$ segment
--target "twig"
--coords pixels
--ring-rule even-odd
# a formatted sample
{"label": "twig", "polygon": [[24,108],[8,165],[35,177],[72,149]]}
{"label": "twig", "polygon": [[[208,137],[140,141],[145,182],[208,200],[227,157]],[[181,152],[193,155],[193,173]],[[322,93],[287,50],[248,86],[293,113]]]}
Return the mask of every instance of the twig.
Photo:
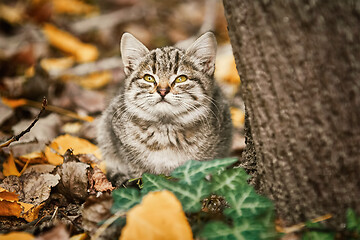
{"label": "twig", "polygon": [[19,134],[14,136],[7,141],[1,144],[0,145],[0,149],[4,147],[5,147],[9,146],[12,142],[19,141],[19,139],[31,130],[39,119],[41,114],[44,112],[47,105],[47,100],[44,96],[43,101],[41,107],[41,109],[39,113],[34,120],[29,126],[28,128],[23,131]]}
{"label": "twig", "polygon": [[95,240],[99,238],[102,233],[115,221],[119,218],[123,216],[125,216],[126,213],[122,211],[117,211],[113,216],[108,219],[99,227],[95,233],[91,238],[91,240]]}
{"label": "twig", "polygon": [[[300,223],[289,227],[286,227],[276,226],[277,231],[280,232],[288,234],[291,233],[298,231],[305,227],[307,225],[304,223]],[[312,223],[316,223],[322,221],[332,218],[332,216],[331,214],[327,214],[323,216],[322,216],[312,219],[311,220]]]}

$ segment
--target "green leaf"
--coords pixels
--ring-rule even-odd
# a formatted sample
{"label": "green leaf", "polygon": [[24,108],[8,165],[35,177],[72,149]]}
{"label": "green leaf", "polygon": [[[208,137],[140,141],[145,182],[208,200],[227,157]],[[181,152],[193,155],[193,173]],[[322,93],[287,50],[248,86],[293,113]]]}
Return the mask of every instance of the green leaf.
{"label": "green leaf", "polygon": [[224,213],[235,221],[240,217],[254,217],[258,215],[263,214],[267,212],[273,212],[273,203],[268,199],[257,194],[253,188],[249,185],[247,183],[248,176],[243,169],[237,168],[239,169],[230,169],[221,173],[222,174],[213,176],[213,183],[212,185],[213,193],[224,196],[226,200],[229,204],[231,208],[225,209]]}
{"label": "green leaf", "polygon": [[200,234],[201,237],[208,240],[242,240],[261,239],[261,231],[262,227],[259,225],[254,223],[247,219],[243,219],[242,223],[231,227],[222,222],[211,222],[206,225],[203,230]]}
{"label": "green leaf", "polygon": [[360,234],[360,217],[357,216],[354,210],[349,208],[346,213],[347,225],[346,227],[348,230],[358,232],[356,233]]}
{"label": "green leaf", "polygon": [[142,193],[145,194],[151,191],[158,191],[166,189],[174,193],[181,203],[185,212],[197,212],[201,210],[201,202],[205,197],[209,195],[211,191],[210,184],[204,179],[196,182],[196,184],[193,183],[189,185],[179,182],[172,180],[168,180],[164,177],[150,174],[144,174],[142,180],[143,178],[143,186]]}
{"label": "green leaf", "polygon": [[222,170],[224,170],[224,168],[237,161],[237,159],[235,158],[226,158],[224,159],[220,159],[208,161],[198,161],[192,160],[187,162],[183,165],[177,168],[172,172],[171,176],[179,179],[180,182],[188,184],[193,184],[198,181],[202,179],[206,176],[212,173],[218,172]]}
{"label": "green leaf", "polygon": [[320,232],[310,231],[311,232],[307,232],[303,235],[302,240],[334,240],[335,238],[335,234],[333,233],[324,232]]}
{"label": "green leaf", "polygon": [[114,213],[118,212],[120,210],[127,211],[131,208],[137,204],[141,203],[141,196],[139,190],[138,190],[134,188],[120,188],[122,189],[113,190],[112,195],[114,202],[111,210],[113,214]]}

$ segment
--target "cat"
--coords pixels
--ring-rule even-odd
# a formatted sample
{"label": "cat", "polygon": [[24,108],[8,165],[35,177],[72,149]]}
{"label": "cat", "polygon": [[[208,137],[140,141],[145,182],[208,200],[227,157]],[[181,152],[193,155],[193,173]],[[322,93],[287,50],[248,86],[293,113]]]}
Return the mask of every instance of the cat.
{"label": "cat", "polygon": [[228,156],[232,140],[232,124],[228,104],[213,76],[215,68],[216,48],[217,43],[213,33],[207,32],[201,36],[186,50],[168,46],[149,51],[142,43],[129,33],[123,33],[120,46],[126,79],[107,109],[100,118],[97,140],[106,163],[108,179],[116,186],[120,186],[127,179],[140,177],[144,172],[168,175],[177,167],[189,160],[209,160]]}

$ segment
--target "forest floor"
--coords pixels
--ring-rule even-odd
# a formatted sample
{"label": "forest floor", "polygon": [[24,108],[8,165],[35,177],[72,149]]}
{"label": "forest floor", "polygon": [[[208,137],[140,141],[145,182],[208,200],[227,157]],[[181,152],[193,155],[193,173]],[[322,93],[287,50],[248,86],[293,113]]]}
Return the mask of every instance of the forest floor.
{"label": "forest floor", "polygon": [[[21,239],[33,239],[34,235],[41,239],[59,238],[86,239],[84,232],[95,234],[97,226],[88,222],[84,223],[83,219],[101,220],[106,218],[111,205],[111,197],[105,193],[114,190],[103,173],[104,165],[101,161],[101,155],[96,145],[96,127],[98,118],[106,107],[113,90],[124,78],[122,63],[119,53],[119,41],[123,32],[130,32],[151,49],[181,42],[184,46],[195,39],[206,30],[211,30],[215,33],[218,43],[218,52],[215,77],[229,100],[235,129],[232,155],[239,157],[245,145],[243,136],[244,112],[243,104],[238,92],[240,84],[226,29],[227,25],[221,3],[217,1],[196,1],[164,0],[160,1],[116,0],[94,1],[68,0],[47,0],[13,1],[8,0],[0,2],[0,91],[1,95],[0,108],[0,234],[26,231],[30,235],[21,235]],[[97,210],[91,209],[100,201],[104,216],[83,216]]]}

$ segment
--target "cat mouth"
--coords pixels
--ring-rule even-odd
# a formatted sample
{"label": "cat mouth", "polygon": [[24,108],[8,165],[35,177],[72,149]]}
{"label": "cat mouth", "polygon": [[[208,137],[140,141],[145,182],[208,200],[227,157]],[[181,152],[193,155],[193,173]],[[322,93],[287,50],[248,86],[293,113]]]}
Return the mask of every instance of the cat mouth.
{"label": "cat mouth", "polygon": [[168,100],[163,99],[159,100],[156,104],[163,103],[163,104],[167,103],[165,104],[170,104],[170,102],[166,101]]}

